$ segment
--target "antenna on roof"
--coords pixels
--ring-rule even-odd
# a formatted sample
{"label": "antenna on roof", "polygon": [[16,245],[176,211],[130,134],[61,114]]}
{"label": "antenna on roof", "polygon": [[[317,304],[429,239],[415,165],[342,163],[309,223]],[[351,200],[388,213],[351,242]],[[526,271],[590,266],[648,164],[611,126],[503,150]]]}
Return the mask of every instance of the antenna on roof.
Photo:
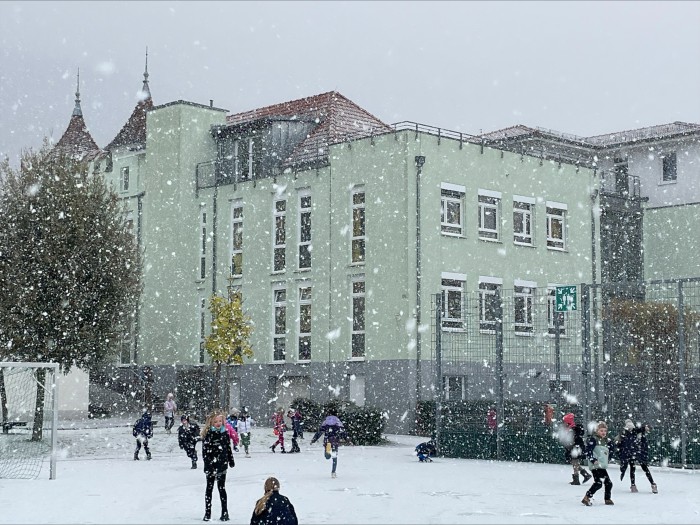
{"label": "antenna on roof", "polygon": [[79,67],[78,69],[77,75],[77,79],[75,106],[72,115],[75,116],[82,116],[82,112],[80,102],[80,93],[79,89],[80,85],[79,74]]}

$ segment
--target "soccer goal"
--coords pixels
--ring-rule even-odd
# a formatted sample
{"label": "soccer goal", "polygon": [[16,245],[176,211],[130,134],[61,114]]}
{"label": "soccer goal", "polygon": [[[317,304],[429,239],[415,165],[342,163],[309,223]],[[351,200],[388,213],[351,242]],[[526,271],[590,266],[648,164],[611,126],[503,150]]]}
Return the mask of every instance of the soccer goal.
{"label": "soccer goal", "polygon": [[58,363],[0,362],[0,421],[2,428],[0,435],[0,478],[11,479],[35,479],[39,477],[44,461],[49,460],[50,467],[49,478],[56,479],[57,430],[58,426],[57,385]]}

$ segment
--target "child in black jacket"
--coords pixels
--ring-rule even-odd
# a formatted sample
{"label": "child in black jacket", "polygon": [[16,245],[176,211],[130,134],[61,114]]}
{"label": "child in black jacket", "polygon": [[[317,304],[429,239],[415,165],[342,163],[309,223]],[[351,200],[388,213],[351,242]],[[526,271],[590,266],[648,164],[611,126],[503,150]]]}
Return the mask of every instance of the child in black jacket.
{"label": "child in black jacket", "polygon": [[145,410],[142,416],[134,423],[132,430],[132,434],[136,439],[136,447],[134,453],[134,460],[139,460],[139,454],[142,444],[146,454],[147,460],[151,460],[152,456],[149,447],[148,439],[152,437],[153,433],[153,428],[151,416],[149,412]]}
{"label": "child in black jacket", "polygon": [[189,417],[186,415],[181,415],[181,424],[178,430],[178,440],[179,448],[184,450],[192,462],[192,469],[197,469],[197,460],[196,443],[201,440],[200,435],[200,429],[196,423],[189,421]]}
{"label": "child in black jacket", "polygon": [[227,495],[225,486],[227,469],[235,466],[231,445],[231,440],[224,423],[225,419],[223,412],[215,411],[208,416],[201,433],[202,441],[202,453],[204,465],[204,472],[206,477],[205,506],[205,512],[204,521],[209,521],[211,517],[212,492],[215,480],[216,481],[221,503],[221,521],[229,521],[229,516],[227,508]]}

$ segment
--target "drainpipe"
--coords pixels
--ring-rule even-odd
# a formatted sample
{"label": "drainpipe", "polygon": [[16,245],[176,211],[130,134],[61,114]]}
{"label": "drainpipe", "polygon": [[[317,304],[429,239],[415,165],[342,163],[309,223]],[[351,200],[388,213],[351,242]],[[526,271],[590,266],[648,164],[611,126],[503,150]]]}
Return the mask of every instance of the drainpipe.
{"label": "drainpipe", "polygon": [[422,372],[421,367],[421,334],[420,329],[422,320],[421,317],[421,285],[422,277],[421,254],[421,224],[420,220],[421,216],[420,199],[421,177],[422,171],[425,161],[425,156],[415,156],[416,174],[416,409],[418,403],[421,398],[422,382],[421,376]]}
{"label": "drainpipe", "polygon": [[217,208],[218,186],[218,182],[215,182],[213,195],[212,218],[213,225],[212,226],[212,295],[216,294],[217,290]]}

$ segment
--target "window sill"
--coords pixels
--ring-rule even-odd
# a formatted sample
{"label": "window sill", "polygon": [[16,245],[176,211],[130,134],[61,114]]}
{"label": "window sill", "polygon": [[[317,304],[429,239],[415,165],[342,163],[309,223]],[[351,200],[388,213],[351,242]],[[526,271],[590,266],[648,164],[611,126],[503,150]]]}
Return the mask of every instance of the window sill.
{"label": "window sill", "polygon": [[549,246],[547,246],[548,251],[564,252],[564,253],[568,251],[566,248],[560,248]]}
{"label": "window sill", "polygon": [[286,273],[286,269],[282,270],[279,270],[273,271],[269,274],[273,276],[278,275],[284,274]]}
{"label": "window sill", "polygon": [[512,243],[516,246],[520,246],[530,248],[535,248],[535,245],[532,243],[524,243],[515,241]]}
{"label": "window sill", "polygon": [[306,364],[310,364],[311,362],[310,358],[305,360],[299,360],[295,363],[298,364],[304,365]]}
{"label": "window sill", "polygon": [[532,332],[522,332],[514,331],[514,335],[516,336],[527,337],[534,337],[536,333]]}
{"label": "window sill", "polygon": [[658,182],[659,187],[660,186],[671,185],[677,184],[677,178],[676,180],[672,180],[664,181],[662,180]]}
{"label": "window sill", "polygon": [[498,238],[489,238],[479,237],[479,240],[482,241],[502,244],[502,241]]}
{"label": "window sill", "polygon": [[311,268],[304,268],[300,269],[294,270],[294,273],[306,273],[311,272]]}
{"label": "window sill", "polygon": [[284,360],[273,360],[272,362],[271,360],[269,364],[274,365],[282,365],[288,363]]}
{"label": "window sill", "polygon": [[360,261],[362,262],[350,262],[348,265],[349,268],[365,267],[365,261]]}
{"label": "window sill", "polygon": [[460,233],[456,233],[441,231],[441,235],[445,237],[460,238],[466,238],[466,236],[464,234]]}
{"label": "window sill", "polygon": [[242,274],[238,274],[236,275],[231,275],[230,278],[233,279],[240,279],[242,278]]}
{"label": "window sill", "polygon": [[364,357],[351,357],[347,359],[349,360],[347,361],[354,362],[363,362],[367,359]]}
{"label": "window sill", "polygon": [[445,332],[465,333],[468,331],[464,328],[444,327],[442,327],[442,331]]}

